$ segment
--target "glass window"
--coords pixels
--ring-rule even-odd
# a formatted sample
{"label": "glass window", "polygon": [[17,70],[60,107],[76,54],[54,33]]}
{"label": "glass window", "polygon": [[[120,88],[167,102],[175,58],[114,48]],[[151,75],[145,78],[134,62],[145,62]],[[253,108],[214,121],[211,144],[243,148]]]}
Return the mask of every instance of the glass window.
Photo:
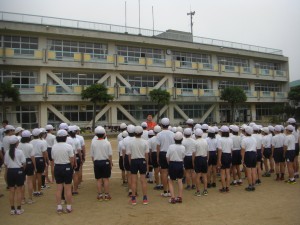
{"label": "glass window", "polygon": [[211,86],[211,80],[202,79],[192,78],[185,78],[175,77],[174,80],[174,87],[179,88],[184,88],[205,89],[209,89]]}
{"label": "glass window", "polygon": [[246,91],[250,89],[249,84],[248,82],[244,81],[227,80],[221,80],[223,81],[219,81],[219,85],[218,88],[221,89],[225,89],[225,88],[234,86],[235,87],[239,87],[244,90]]}
{"label": "glass window", "polygon": [[13,48],[15,54],[28,55],[34,55],[34,50],[37,50],[38,48],[38,39],[37,37],[21,36],[16,36],[4,35],[3,42],[4,47],[11,48]]}

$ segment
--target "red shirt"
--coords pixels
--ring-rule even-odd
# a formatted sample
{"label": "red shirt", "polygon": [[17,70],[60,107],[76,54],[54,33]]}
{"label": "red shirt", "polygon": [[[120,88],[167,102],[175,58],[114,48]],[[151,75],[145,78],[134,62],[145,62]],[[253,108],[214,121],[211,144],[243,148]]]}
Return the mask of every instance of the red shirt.
{"label": "red shirt", "polygon": [[156,125],[157,125],[156,122],[150,121],[146,121],[147,125],[147,130],[153,130]]}

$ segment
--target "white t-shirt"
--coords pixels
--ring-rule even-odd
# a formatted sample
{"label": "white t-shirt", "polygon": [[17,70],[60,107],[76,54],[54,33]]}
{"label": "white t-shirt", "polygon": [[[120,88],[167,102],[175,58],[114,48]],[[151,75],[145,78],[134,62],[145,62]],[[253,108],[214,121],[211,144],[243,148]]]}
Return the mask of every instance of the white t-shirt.
{"label": "white t-shirt", "polygon": [[158,143],[157,138],[158,137],[154,136],[152,137],[148,140],[149,150],[149,151],[153,152],[157,152],[157,147]]}
{"label": "white t-shirt", "polygon": [[[6,154],[7,150],[8,152],[10,147],[9,141],[9,138],[13,136],[5,136],[4,137],[2,142],[2,146],[4,150],[4,154]],[[14,136],[16,135],[12,135]]]}
{"label": "white t-shirt", "polygon": [[125,149],[124,144],[122,139],[119,143],[118,141],[118,148],[119,156],[122,156],[122,149]]}
{"label": "white t-shirt", "polygon": [[118,142],[122,141],[124,139],[122,135],[122,132],[118,134],[117,139]]}
{"label": "white t-shirt", "polygon": [[45,139],[47,143],[47,147],[49,148],[53,148],[52,147],[56,142],[56,136],[50,133],[47,133],[47,135]]}
{"label": "white t-shirt", "polygon": [[110,142],[105,140],[106,139],[98,139],[100,140],[95,140],[91,145],[90,154],[94,159],[95,160],[109,160],[109,157],[112,156],[112,149],[111,144]]}
{"label": "white t-shirt", "polygon": [[163,152],[167,152],[170,145],[175,143],[174,138],[174,133],[168,130],[162,130],[161,132],[157,134],[157,138],[158,144],[160,147],[160,151]]}
{"label": "white t-shirt", "polygon": [[287,147],[288,152],[290,150],[295,150],[295,139],[294,135],[290,134],[291,135],[287,135],[284,142],[284,146],[288,146]]}
{"label": "white t-shirt", "polygon": [[299,131],[294,129],[293,133],[292,134],[294,135],[295,139],[295,144],[299,142]]}
{"label": "white t-shirt", "polygon": [[70,163],[70,157],[74,157],[74,153],[73,149],[71,145],[65,142],[60,142],[53,145],[52,148],[51,154],[55,164],[66,164]]}
{"label": "white t-shirt", "polygon": [[195,152],[196,145],[196,141],[190,137],[188,138],[184,138],[182,142],[182,144],[185,148],[185,156],[192,156],[193,152]]}
{"label": "white t-shirt", "polygon": [[211,139],[213,138],[207,137],[206,140],[208,144],[208,151],[215,151],[217,150],[217,146],[218,140],[215,138]]}
{"label": "white t-shirt", "polygon": [[85,142],[84,137],[80,135],[76,135],[76,138],[79,140],[81,148],[82,150],[83,146],[85,146]]}
{"label": "white t-shirt", "polygon": [[19,143],[18,148],[19,149],[23,151],[25,158],[29,158],[34,157],[35,153],[33,147],[33,145],[29,143]]}
{"label": "white t-shirt", "polygon": [[126,150],[125,151],[125,154],[128,155],[130,151],[129,147],[130,149],[129,145],[133,140],[135,137],[133,137],[127,136],[127,137],[123,139],[123,144],[122,151]]}
{"label": "white t-shirt", "polygon": [[230,138],[232,139],[233,143],[233,151],[238,150],[242,149],[241,148],[241,143],[242,139],[241,141],[241,136],[235,135],[231,135]]}
{"label": "white t-shirt", "polygon": [[272,136],[268,135],[264,135],[262,138],[262,144],[264,148],[271,148]]}
{"label": "white t-shirt", "polygon": [[2,128],[0,130],[0,142],[3,142],[4,134],[4,130],[6,129]]}
{"label": "white t-shirt", "polygon": [[261,150],[262,146],[262,135],[260,134],[252,134],[252,137],[254,137],[256,141],[256,146],[257,150]]}
{"label": "white t-shirt", "polygon": [[73,147],[73,150],[75,155],[79,153],[80,150],[81,152],[81,148],[80,141],[75,137],[76,138],[68,137],[67,136],[67,141],[65,141]]}
{"label": "white t-shirt", "polygon": [[243,138],[241,146],[244,150],[245,148],[245,152],[256,152],[256,141],[254,137],[250,136],[245,136],[247,137]]}
{"label": "white t-shirt", "polygon": [[231,153],[233,148],[233,142],[231,138],[227,137],[222,137],[218,140],[218,144],[217,145],[219,150],[222,150],[222,153]]}
{"label": "white t-shirt", "polygon": [[277,135],[273,136],[272,141],[272,146],[275,148],[279,148],[283,147],[285,138],[280,134],[275,134]]}
{"label": "white t-shirt", "polygon": [[147,130],[143,130],[143,133],[141,137],[142,138],[145,140],[148,140],[149,139],[148,135],[148,131]]}
{"label": "white t-shirt", "polygon": [[8,151],[6,155],[5,153],[4,162],[4,163],[7,167],[8,168],[20,168],[24,166],[22,165],[26,163],[26,160],[22,150],[18,149],[15,149],[15,157],[13,161],[11,157],[10,156]]}
{"label": "white t-shirt", "polygon": [[43,151],[44,153],[47,149],[47,145],[46,147],[45,144],[41,139],[34,139],[32,140],[31,140],[30,144],[32,144],[34,151],[34,156],[37,157],[43,157]]}
{"label": "white t-shirt", "polygon": [[197,140],[196,138],[195,154],[196,158],[198,156],[207,157],[208,151],[209,151],[209,147],[207,142],[206,139],[200,138],[198,138]]}
{"label": "white t-shirt", "polygon": [[166,154],[166,158],[170,159],[169,160],[169,161],[182,162],[185,156],[185,147],[183,145],[179,144],[171,144],[168,149]]}
{"label": "white t-shirt", "polygon": [[202,136],[200,136],[204,139],[206,139],[208,137],[208,133],[203,132]]}
{"label": "white t-shirt", "polygon": [[127,153],[131,154],[131,159],[136,159],[145,158],[145,154],[148,153],[149,153],[149,147],[147,141],[142,138],[133,138],[131,142],[129,144],[129,152]]}

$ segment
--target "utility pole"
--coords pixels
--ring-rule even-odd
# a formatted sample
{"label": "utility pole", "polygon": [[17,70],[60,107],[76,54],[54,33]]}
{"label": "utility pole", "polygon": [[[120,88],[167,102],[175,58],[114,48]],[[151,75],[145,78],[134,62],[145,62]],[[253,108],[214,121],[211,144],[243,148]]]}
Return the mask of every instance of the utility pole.
{"label": "utility pole", "polygon": [[193,19],[192,21],[194,14],[195,16],[195,11],[190,11],[190,12],[186,14],[189,15],[190,15],[191,25],[190,23],[191,27],[191,33],[193,36]]}

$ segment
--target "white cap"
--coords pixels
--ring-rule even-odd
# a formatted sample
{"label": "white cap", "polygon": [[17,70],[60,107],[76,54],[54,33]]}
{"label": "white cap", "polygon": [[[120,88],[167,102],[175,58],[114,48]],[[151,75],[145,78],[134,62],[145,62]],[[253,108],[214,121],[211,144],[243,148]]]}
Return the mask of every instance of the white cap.
{"label": "white cap", "polygon": [[25,130],[21,127],[17,127],[15,130],[15,133],[19,133],[20,132]]}
{"label": "white cap", "polygon": [[120,129],[126,129],[127,127],[128,126],[124,123],[121,123],[120,125]]}
{"label": "white cap", "polygon": [[155,134],[153,130],[149,130],[148,132],[148,136],[154,136]]}
{"label": "white cap", "polygon": [[185,128],[183,134],[184,132],[184,135],[188,136],[192,135],[192,131],[191,128]]}
{"label": "white cap", "polygon": [[215,133],[215,131],[214,127],[209,127],[207,131],[209,133]]}
{"label": "white cap", "polygon": [[176,129],[178,130],[176,131],[183,133],[183,128],[180,126],[179,125]]}
{"label": "white cap", "polygon": [[75,126],[79,132],[81,130],[79,126],[75,125]]}
{"label": "white cap", "polygon": [[280,125],[276,125],[274,128],[275,131],[277,132],[281,132],[281,126]]}
{"label": "white cap", "polygon": [[31,132],[28,130],[24,130],[21,135],[21,137],[31,137]]}
{"label": "white cap", "polygon": [[135,126],[131,124],[127,126],[127,132],[130,133],[134,133],[135,131]]}
{"label": "white cap", "polygon": [[174,139],[177,140],[182,140],[183,138],[183,134],[180,132],[176,132],[174,136]]}
{"label": "white cap", "polygon": [[261,131],[262,131],[267,134],[269,133],[269,128],[267,127],[263,127],[262,129],[261,127]]}
{"label": "white cap", "polygon": [[199,124],[195,124],[194,129],[195,130],[199,128],[200,129],[201,129],[201,125]]}
{"label": "white cap", "polygon": [[231,129],[232,129],[233,132],[239,132],[239,127],[235,125],[233,125]]}
{"label": "white cap", "polygon": [[253,122],[249,123],[249,127],[250,126],[253,128],[254,125],[257,125]]}
{"label": "white cap", "polygon": [[178,132],[177,131],[177,128],[176,127],[172,127],[171,131],[174,133]]}
{"label": "white cap", "polygon": [[9,144],[17,144],[15,143],[19,142],[19,138],[17,136],[13,135],[11,137],[10,135],[8,142],[9,140]]}
{"label": "white cap", "polygon": [[122,137],[124,138],[128,136],[128,133],[125,129],[122,133]]}
{"label": "white cap", "polygon": [[292,124],[296,123],[296,120],[293,118],[289,118],[287,122],[288,123],[292,123]]}
{"label": "white cap", "polygon": [[140,126],[135,126],[134,133],[139,134],[143,133],[143,128]]}
{"label": "white cap", "polygon": [[32,130],[32,135],[35,136],[39,136],[41,134],[41,130],[38,128],[36,128]]}
{"label": "white cap", "polygon": [[69,127],[67,123],[62,123],[59,125],[59,129],[61,129],[68,130],[68,126]]}
{"label": "white cap", "polygon": [[192,119],[188,119],[186,122],[186,124],[193,125],[194,124],[194,120]]}
{"label": "white cap", "polygon": [[196,137],[197,135],[198,137],[203,135],[203,133],[202,129],[198,128],[197,128],[194,133]]}
{"label": "white cap", "polygon": [[260,130],[259,126],[257,125],[253,125],[253,127],[252,127],[254,131],[256,131]]}
{"label": "white cap", "polygon": [[106,133],[104,128],[101,126],[97,126],[94,131],[96,135],[97,134],[105,134]]}
{"label": "white cap", "polygon": [[229,129],[233,130],[231,129],[235,126],[233,125],[229,125]]}
{"label": "white cap", "polygon": [[154,128],[154,132],[157,133],[161,132],[161,127],[158,125],[157,124]]}
{"label": "white cap", "polygon": [[221,132],[229,132],[229,128],[227,126],[223,125],[220,129]]}
{"label": "white cap", "polygon": [[245,130],[245,129],[247,126],[248,125],[244,124],[240,127],[241,130]]}
{"label": "white cap", "polygon": [[73,125],[74,129],[74,131],[78,131],[79,129],[79,127],[77,125]]}
{"label": "white cap", "polygon": [[282,125],[280,125],[281,129],[281,131],[284,131],[284,126]]}
{"label": "white cap", "polygon": [[65,129],[61,129],[58,131],[57,132],[56,136],[61,137],[68,136],[68,134],[66,130]]}
{"label": "white cap", "polygon": [[41,133],[46,133],[46,132],[45,128],[40,128]]}
{"label": "white cap", "polygon": [[14,129],[16,128],[11,125],[6,125],[5,128],[6,132],[8,130],[16,130]]}
{"label": "white cap", "polygon": [[203,130],[207,130],[208,129],[208,125],[206,124],[202,124],[201,129]]}
{"label": "white cap", "polygon": [[77,130],[75,126],[71,125],[73,126],[69,126],[68,129],[69,132],[75,132]]}
{"label": "white cap", "polygon": [[290,125],[288,125],[288,126],[284,128],[287,130],[288,130],[292,132],[294,131],[294,126]]}
{"label": "white cap", "polygon": [[172,126],[169,125],[168,128],[168,130],[172,131]]}
{"label": "white cap", "polygon": [[246,133],[251,135],[252,133],[253,135],[253,128],[249,126],[248,125],[245,129],[245,131]]}
{"label": "white cap", "polygon": [[216,126],[214,126],[215,133],[219,132],[219,128]]}
{"label": "white cap", "polygon": [[53,130],[55,128],[50,124],[48,125],[46,125],[45,128],[47,130]]}
{"label": "white cap", "polygon": [[170,120],[168,118],[165,118],[161,119],[161,124],[165,126],[168,126],[170,124]]}
{"label": "white cap", "polygon": [[148,126],[146,122],[142,122],[141,125],[143,128],[147,128]]}
{"label": "white cap", "polygon": [[270,132],[274,132],[274,127],[270,125],[269,124],[268,128]]}

